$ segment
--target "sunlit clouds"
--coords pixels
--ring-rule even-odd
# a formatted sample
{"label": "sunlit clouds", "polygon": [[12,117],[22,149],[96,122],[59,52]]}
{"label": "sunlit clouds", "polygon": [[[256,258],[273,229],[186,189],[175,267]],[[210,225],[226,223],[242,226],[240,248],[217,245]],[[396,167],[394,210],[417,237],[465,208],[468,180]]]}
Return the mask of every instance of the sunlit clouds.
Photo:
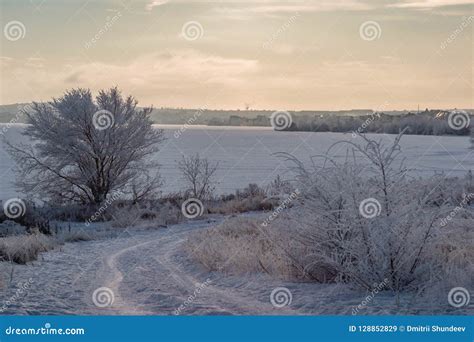
{"label": "sunlit clouds", "polygon": [[[270,1],[196,1],[166,0],[117,2],[107,1],[86,2],[78,0],[61,3],[47,0],[41,3],[32,4],[9,1],[2,3],[2,23],[14,20],[20,21],[26,28],[25,38],[13,42],[2,37],[0,57],[1,84],[0,103],[5,104],[49,99],[61,93],[64,89],[81,86],[95,90],[116,85],[133,94],[145,105],[181,107],[242,108],[249,102],[255,108],[324,109],[376,108],[388,102],[388,109],[439,108],[473,108],[472,29],[472,0],[426,0]],[[375,39],[361,39],[360,28],[364,22],[375,22],[379,31]],[[193,23],[200,31],[191,39],[182,33],[186,23]]]}

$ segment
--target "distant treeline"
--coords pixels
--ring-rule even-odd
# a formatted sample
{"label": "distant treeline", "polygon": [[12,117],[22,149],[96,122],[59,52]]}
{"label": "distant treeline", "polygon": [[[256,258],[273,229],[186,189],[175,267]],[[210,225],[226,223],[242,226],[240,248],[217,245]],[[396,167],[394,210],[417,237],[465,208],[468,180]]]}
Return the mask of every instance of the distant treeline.
{"label": "distant treeline", "polygon": [[[360,109],[358,110],[326,111],[289,111],[293,123],[285,130],[294,131],[333,132],[356,132],[397,134],[403,129],[408,127],[406,134],[423,135],[468,135],[470,130],[468,127],[456,130],[449,127],[448,120],[450,112],[441,110],[427,110],[417,113],[406,111],[389,111],[378,113],[368,109]],[[221,110],[199,109],[167,108],[155,108],[151,114],[151,118],[155,124],[199,125],[220,126],[238,126],[271,127],[271,117],[274,111],[268,110]],[[0,106],[0,122],[7,123],[22,123],[27,122],[21,113],[21,109],[28,108],[28,104],[18,104]],[[474,123],[473,110],[468,110],[471,116],[471,123]]]}
{"label": "distant treeline", "polygon": [[[373,113],[365,115],[355,116],[317,115],[303,115],[296,113],[290,113],[292,118],[292,125],[285,130],[291,131],[334,132],[382,133],[393,134],[397,134],[406,127],[409,127],[405,134],[422,135],[469,135],[470,131],[469,127],[464,127],[460,129],[454,129],[450,127],[448,119],[449,117],[449,112],[436,110],[432,111],[428,110],[420,113],[410,113],[397,115],[381,113]],[[255,118],[247,118],[236,116],[231,116],[228,120],[218,119],[213,119],[208,122],[212,125],[249,126],[271,126],[270,118],[262,115]]]}
{"label": "distant treeline", "polygon": [[469,135],[470,132],[469,127],[458,129],[451,128],[448,122],[449,113],[436,111],[427,111],[420,113],[411,113],[404,115],[389,115],[382,113],[376,113],[369,115],[354,117],[315,117],[311,118],[297,117],[293,120],[293,125],[288,129],[299,131],[332,132],[386,133],[389,134],[397,134],[406,127],[409,127],[405,134],[424,135]]}

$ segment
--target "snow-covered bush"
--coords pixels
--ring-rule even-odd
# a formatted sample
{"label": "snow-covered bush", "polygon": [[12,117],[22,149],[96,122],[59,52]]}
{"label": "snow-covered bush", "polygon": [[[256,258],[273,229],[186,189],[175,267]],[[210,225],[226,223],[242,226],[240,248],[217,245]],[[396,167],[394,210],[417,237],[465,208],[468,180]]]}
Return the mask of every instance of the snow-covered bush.
{"label": "snow-covered bush", "polygon": [[265,192],[269,196],[273,196],[278,198],[282,197],[286,197],[285,198],[295,190],[294,188],[288,180],[282,180],[282,179],[279,174],[267,187]]}
{"label": "snow-covered bush", "polygon": [[[211,269],[234,273],[261,272],[284,278],[300,278],[320,282],[345,282],[370,290],[374,285],[383,283],[386,288],[398,292],[425,293],[450,286],[472,287],[472,276],[466,270],[472,270],[472,231],[474,211],[470,206],[472,190],[472,174],[463,179],[440,177],[425,179],[411,179],[400,160],[400,134],[389,147],[361,135],[359,144],[348,142],[336,143],[324,157],[325,163],[315,163],[312,168],[290,155],[284,155],[296,173],[294,188],[301,190],[294,202],[266,226],[262,226],[263,218],[228,220],[218,227],[196,233],[188,242],[189,251],[193,257]],[[330,158],[335,148],[342,148],[347,151],[347,158],[340,160]],[[445,223],[447,215],[454,218]]]}
{"label": "snow-covered bush", "polygon": [[249,183],[244,189],[236,191],[236,197],[239,198],[244,198],[261,197],[265,197],[266,193],[264,189],[259,186],[260,185],[253,183]]}
{"label": "snow-covered bush", "polygon": [[[370,290],[372,284],[382,282],[386,277],[389,281],[388,287],[395,291],[423,289],[428,283],[446,276],[441,259],[437,257],[436,251],[445,233],[438,222],[449,211],[448,200],[444,198],[435,198],[433,183],[410,180],[402,163],[397,162],[400,151],[401,133],[390,146],[385,146],[380,142],[361,136],[362,144],[339,142],[329,150],[322,167],[308,168],[300,161],[286,154],[287,159],[292,162],[297,175],[298,188],[303,191],[299,205],[286,217],[275,224],[292,225],[297,240],[301,242],[300,247],[305,249],[306,257],[301,260],[304,269],[310,274],[328,270],[336,275],[334,280],[355,283]],[[347,158],[342,162],[331,159],[331,153],[334,148],[347,148]],[[293,252],[299,256],[304,253]]]}
{"label": "snow-covered bush", "polygon": [[265,198],[264,196],[259,195],[254,197],[247,197],[241,198],[237,197],[224,201],[213,201],[209,203],[209,207],[208,209],[209,213],[216,213],[225,215],[230,214],[241,213],[255,211],[266,211],[271,210],[278,205],[278,200]]}
{"label": "snow-covered bush", "polygon": [[160,201],[154,200],[144,201],[138,205],[130,201],[122,201],[118,204],[114,204],[109,210],[109,215],[113,218],[111,225],[116,228],[127,228],[142,223],[152,224],[154,226],[158,227],[178,223],[182,215],[180,207],[176,204],[165,200]]}

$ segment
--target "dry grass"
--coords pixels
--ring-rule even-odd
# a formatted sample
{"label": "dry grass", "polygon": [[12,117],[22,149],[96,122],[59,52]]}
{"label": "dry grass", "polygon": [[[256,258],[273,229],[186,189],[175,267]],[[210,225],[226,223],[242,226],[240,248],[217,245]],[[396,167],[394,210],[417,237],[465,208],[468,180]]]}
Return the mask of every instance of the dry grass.
{"label": "dry grass", "polygon": [[113,217],[111,224],[113,228],[126,228],[137,225],[142,222],[147,222],[151,221],[155,226],[164,226],[178,223],[182,217],[180,209],[170,203],[166,203],[157,207],[151,207],[145,206],[144,208],[137,206],[133,206],[118,208],[114,208],[112,217]]}
{"label": "dry grass", "polygon": [[445,280],[449,286],[463,286],[468,288],[473,286],[474,265],[471,260],[474,260],[474,249],[471,247],[474,240],[474,233],[472,229],[474,223],[474,219],[455,219],[450,225],[446,226],[443,236],[433,249],[433,255],[443,267],[443,274],[450,275]]}
{"label": "dry grass", "polygon": [[19,235],[0,238],[0,260],[3,260],[20,264],[26,264],[26,263],[37,259],[38,255],[42,252],[54,249],[59,244],[57,240],[43,234],[32,234],[30,235]]}
{"label": "dry grass", "polygon": [[[294,236],[294,230],[289,222],[284,218],[264,228],[261,224],[262,220],[254,220],[246,218],[236,217],[226,221],[221,225],[195,233],[187,241],[187,249],[192,257],[212,271],[220,271],[231,274],[266,273],[279,278],[294,280],[305,279],[320,282],[331,282],[336,281],[337,270],[324,263],[314,262],[314,251],[309,249]],[[474,260],[474,252],[471,247],[474,236],[472,229],[473,219],[457,219],[445,228],[443,236],[438,236],[437,242],[427,246],[428,252],[434,263],[443,267],[436,272],[438,278],[449,274],[449,278],[439,282],[439,286],[433,288],[432,291],[445,291],[440,286],[448,287],[461,286],[468,288],[472,286],[472,274],[474,269],[470,260]],[[428,287],[424,291],[431,291]]]}
{"label": "dry grass", "polygon": [[243,218],[233,218],[218,226],[194,234],[187,240],[187,249],[193,258],[205,265],[209,270],[222,271],[233,274],[260,273],[267,273],[282,278],[296,278],[301,277],[301,273],[279,243],[273,238],[270,229],[260,226],[258,222]]}
{"label": "dry grass", "polygon": [[256,197],[240,198],[236,198],[226,201],[211,204],[209,208],[209,212],[212,213],[227,215],[237,213],[241,213],[255,211],[266,211],[271,210],[278,205],[278,199],[267,199],[263,196],[254,196]]}

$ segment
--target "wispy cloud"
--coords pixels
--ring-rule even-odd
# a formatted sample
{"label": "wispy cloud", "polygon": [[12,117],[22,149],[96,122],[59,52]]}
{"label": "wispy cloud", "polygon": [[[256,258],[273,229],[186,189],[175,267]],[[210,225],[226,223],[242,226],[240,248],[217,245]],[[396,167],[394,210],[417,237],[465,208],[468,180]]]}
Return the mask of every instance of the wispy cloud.
{"label": "wispy cloud", "polygon": [[[235,58],[225,57],[213,54],[207,54],[190,49],[181,49],[143,55],[126,63],[108,63],[102,62],[74,63],[67,66],[56,66],[55,71],[48,75],[48,86],[37,92],[36,96],[40,98],[47,98],[67,88],[80,86],[90,88],[94,90],[108,87],[112,84],[119,84],[123,89],[134,90],[145,103],[149,104],[156,103],[156,94],[160,94],[160,98],[172,99],[177,94],[193,94],[189,98],[197,103],[205,87],[209,87],[216,92],[220,88],[245,89],[255,73],[259,70],[258,61],[253,59]],[[20,79],[34,89],[39,89],[39,84],[46,76],[46,71],[37,64],[41,62],[40,58],[15,59],[0,57],[0,64],[8,64],[8,71],[5,76],[15,80]],[[16,81],[15,86],[22,86]],[[177,101],[174,105],[180,105]]]}
{"label": "wispy cloud", "polygon": [[405,8],[433,8],[449,6],[462,5],[474,5],[474,0],[405,0],[403,1],[398,1],[395,3],[388,5],[388,7]]}
{"label": "wispy cloud", "polygon": [[[204,4],[211,5],[214,9],[220,13],[234,16],[243,14],[247,15],[258,14],[278,15],[293,12],[320,12],[343,11],[363,11],[384,8],[384,7],[414,9],[423,8],[428,9],[459,5],[463,5],[474,4],[474,0],[386,0],[382,1],[378,0],[305,0],[287,1],[265,0],[241,0],[237,2],[233,0],[222,0],[214,2],[207,0],[174,0],[173,3],[190,4]],[[170,0],[155,0],[147,2],[145,9],[150,12],[154,7],[160,6],[170,2]]]}
{"label": "wispy cloud", "polygon": [[256,14],[274,14],[296,12],[302,13],[307,12],[319,12],[345,10],[350,11],[368,10],[373,8],[373,6],[363,1],[357,0],[331,0],[322,0],[320,1],[285,2],[271,1],[255,1],[251,3],[244,2],[236,6],[235,3],[230,3],[227,7],[224,2],[219,3],[219,7],[216,8],[219,12],[233,14],[237,13]]}
{"label": "wispy cloud", "polygon": [[145,7],[145,10],[150,11],[155,7],[157,7],[165,4],[169,2],[168,0],[152,0],[154,1],[150,1]]}

